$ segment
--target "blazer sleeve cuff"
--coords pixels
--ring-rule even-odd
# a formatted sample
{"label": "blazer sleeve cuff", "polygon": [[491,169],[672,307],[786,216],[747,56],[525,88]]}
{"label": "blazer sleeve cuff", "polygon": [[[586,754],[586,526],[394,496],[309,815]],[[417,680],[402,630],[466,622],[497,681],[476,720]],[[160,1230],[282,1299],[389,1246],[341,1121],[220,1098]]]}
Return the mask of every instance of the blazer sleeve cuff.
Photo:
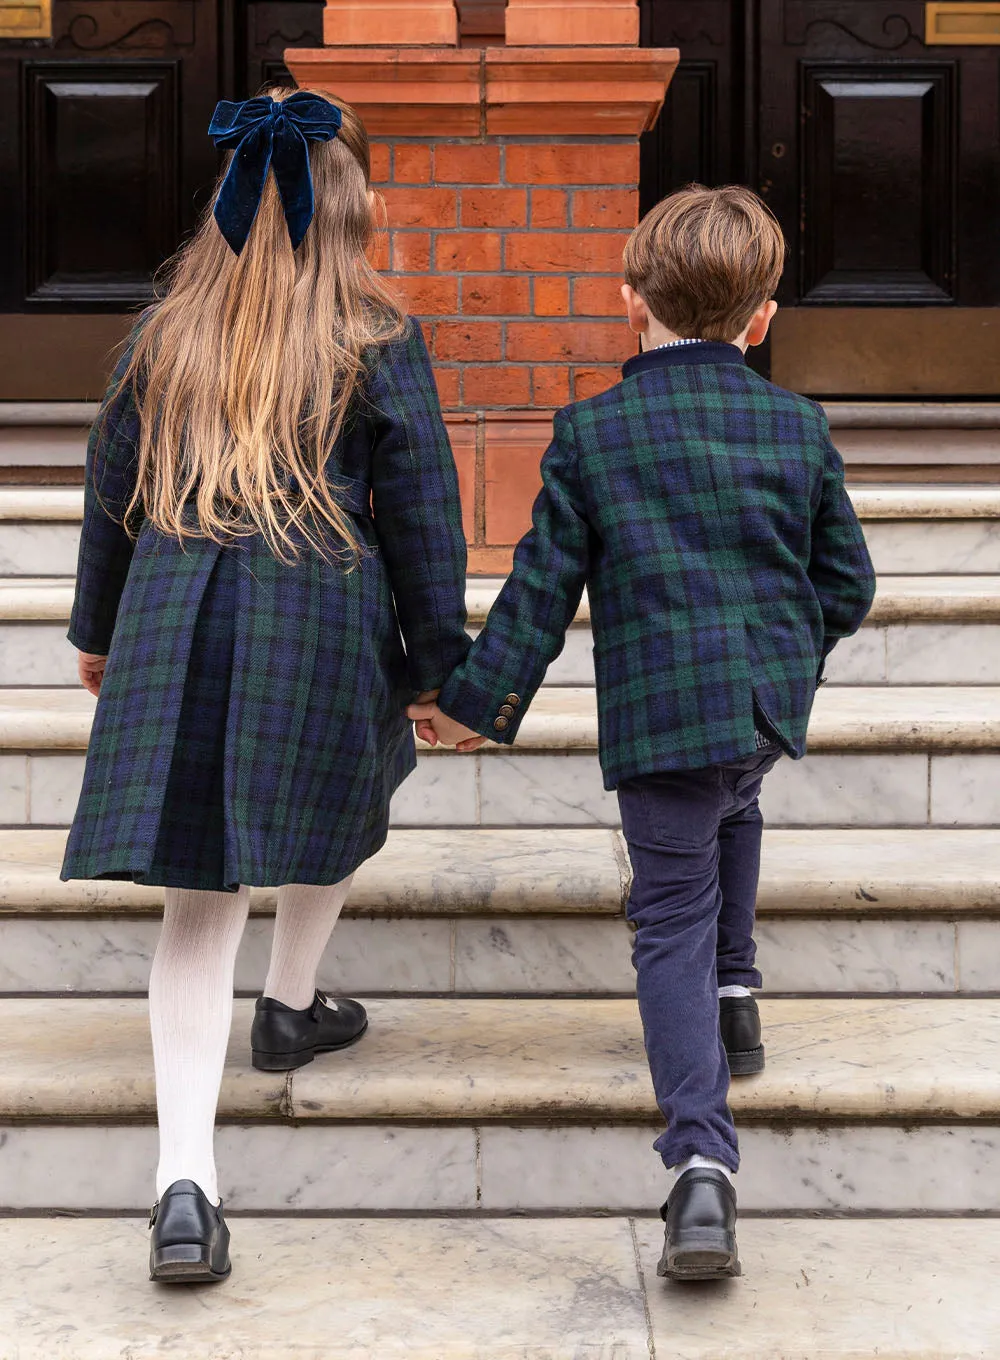
{"label": "blazer sleeve cuff", "polygon": [[453,676],[445,685],[437,701],[438,706],[445,715],[498,744],[511,746],[515,739],[526,708],[521,696],[512,690],[506,690],[499,694],[493,702],[485,701],[483,695]]}

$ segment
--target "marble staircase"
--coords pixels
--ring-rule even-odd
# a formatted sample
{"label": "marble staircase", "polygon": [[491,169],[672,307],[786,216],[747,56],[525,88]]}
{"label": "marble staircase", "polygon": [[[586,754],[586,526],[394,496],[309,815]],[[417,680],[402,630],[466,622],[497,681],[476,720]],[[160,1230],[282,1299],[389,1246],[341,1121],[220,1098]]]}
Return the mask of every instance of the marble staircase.
{"label": "marble staircase", "polygon": [[[104,1360],[112,1355],[442,1357],[693,1357],[988,1356],[996,1333],[986,1323],[1000,1242],[1000,486],[857,485],[853,492],[880,575],[877,603],[863,632],[835,653],[815,710],[805,762],[782,762],[768,781],[759,934],[768,1070],[732,1088],[745,1159],[740,1181],[746,1278],[705,1306],[654,1279],[665,1178],[650,1147],[658,1128],[638,1027],[624,911],[630,876],[614,798],[601,788],[587,600],[515,746],[462,758],[426,749],[396,801],[388,846],[363,869],[323,967],[322,984],[364,996],[373,1018],[365,1043],[288,1076],[254,1073],[246,1059],[250,1004],[265,971],[273,895],[257,891],[236,974],[239,997],[220,1110],[219,1159],[237,1247],[237,1271],[218,1311],[142,1293],[142,1225],[155,1149],[152,1073],[143,998],[162,894],[127,883],[59,883],[58,866],[79,786],[94,703],[77,687],[66,633],[82,501],[79,487],[0,486],[0,1247],[14,1263],[0,1289],[0,1319],[17,1316],[24,1360]],[[24,1301],[82,1257],[80,1284],[92,1280],[101,1304],[32,1311]],[[481,626],[499,583],[470,581],[470,623]],[[308,1313],[302,1344],[286,1352],[287,1327]],[[371,1321],[379,1306],[396,1310],[391,1328]],[[268,1261],[268,1307],[260,1305],[262,1259]],[[204,1351],[190,1345],[192,1327],[204,1327]]]}

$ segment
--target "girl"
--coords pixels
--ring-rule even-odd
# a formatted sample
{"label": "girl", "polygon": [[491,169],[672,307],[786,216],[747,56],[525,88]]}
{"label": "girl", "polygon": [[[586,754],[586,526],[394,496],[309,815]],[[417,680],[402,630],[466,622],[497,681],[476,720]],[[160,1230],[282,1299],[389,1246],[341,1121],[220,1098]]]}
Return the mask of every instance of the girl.
{"label": "girl", "polygon": [[276,89],[242,104],[220,103],[209,131],[232,155],[209,214],[173,264],[169,289],[142,317],[111,382],[88,449],[85,515],[70,639],[80,651],[80,680],[98,699],[81,800],[69,838],[62,878],[115,878],[165,886],[164,923],[148,986],[161,1146],[151,1242],[151,1279],[169,1281],[222,1280],[232,1268],[213,1155],[214,1120],[231,1021],[235,955],[248,914],[249,884],[278,887],[272,957],[250,1040],[255,1067],[286,1071],[361,1038],[368,1018],[355,1000],[329,1001],[315,990],[317,967],[357,867],[385,843],[391,794],[415,766],[414,735],[403,711],[415,694],[432,695],[468,651],[464,597],[466,554],[455,470],[420,325],[404,316],[368,261],[374,226],[368,136],[353,109],[323,94]]}

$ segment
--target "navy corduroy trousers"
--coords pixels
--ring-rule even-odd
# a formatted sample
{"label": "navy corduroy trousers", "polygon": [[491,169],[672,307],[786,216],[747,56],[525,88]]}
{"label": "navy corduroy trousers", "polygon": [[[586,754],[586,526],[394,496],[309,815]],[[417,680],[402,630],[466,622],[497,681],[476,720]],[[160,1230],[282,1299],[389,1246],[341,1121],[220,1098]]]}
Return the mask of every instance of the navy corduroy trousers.
{"label": "navy corduroy trousers", "polygon": [[719,1027],[718,987],[729,985],[760,986],[753,936],[763,822],[757,801],[763,778],[781,755],[779,748],[770,747],[734,762],[696,770],[675,771],[624,781],[617,790],[634,875],[627,917],[634,930],[633,958],[646,1050],[657,1101],[668,1127],[654,1145],[669,1168],[696,1154],[717,1159],[734,1171],[739,1167],[738,1140],[728,1104],[729,1070]]}

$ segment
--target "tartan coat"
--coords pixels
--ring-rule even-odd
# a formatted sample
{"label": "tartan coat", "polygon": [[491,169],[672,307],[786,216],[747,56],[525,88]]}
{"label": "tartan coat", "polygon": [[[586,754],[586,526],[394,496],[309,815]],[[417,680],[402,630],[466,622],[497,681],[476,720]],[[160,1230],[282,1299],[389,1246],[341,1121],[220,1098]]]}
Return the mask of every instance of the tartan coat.
{"label": "tartan coat", "polygon": [[387,835],[390,797],[415,764],[414,732],[403,711],[416,693],[437,688],[468,651],[465,602],[466,553],[455,466],[421,329],[411,320],[406,337],[370,354],[365,382],[327,464],[329,475],[367,550],[353,571],[306,548],[294,566],[280,563],[260,535],[226,547],[201,537],[180,542],[143,523],[135,542],[119,522],[135,485],[138,420],[133,392],[122,385],[128,354],[117,369],[89,444],[84,524],[69,639],[81,650],[109,656],[94,721],[81,799],[69,837],[62,878],[116,878],[194,889],[235,890],[238,885],[329,884],[341,880],[381,847]]}
{"label": "tartan coat", "polygon": [[703,342],[645,352],[626,361],[620,385],[556,413],[553,441],[542,461],[543,486],[534,507],[532,528],[516,549],[513,570],[468,656],[446,684],[438,702],[444,713],[500,743],[511,744],[548,666],[559,653],[587,585],[594,633],[600,755],[606,788],[644,774],[714,765],[754,753],[756,728],[797,759],[805,753],[807,724],[825,657],[836,642],[861,626],[874,598],[874,572],[861,529],[844,487],[843,462],[831,442],[822,407],[760,379],[732,344]]}

